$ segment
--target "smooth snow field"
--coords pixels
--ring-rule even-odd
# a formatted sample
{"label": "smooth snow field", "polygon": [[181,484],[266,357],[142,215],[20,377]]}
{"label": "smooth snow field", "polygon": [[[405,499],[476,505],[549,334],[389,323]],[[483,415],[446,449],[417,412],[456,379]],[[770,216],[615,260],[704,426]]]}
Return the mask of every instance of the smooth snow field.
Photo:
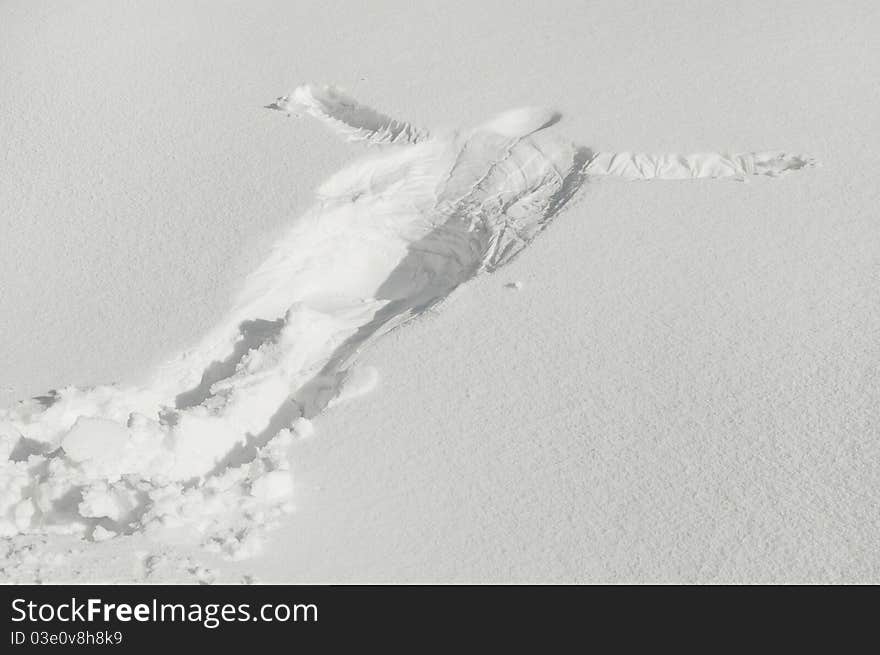
{"label": "smooth snow field", "polygon": [[0,580],[12,582],[874,582],[880,578],[878,405],[880,232],[875,212],[880,8],[871,3],[424,3],[303,2],[8,2],[0,5],[0,133],[4,138],[0,199],[0,337]]}

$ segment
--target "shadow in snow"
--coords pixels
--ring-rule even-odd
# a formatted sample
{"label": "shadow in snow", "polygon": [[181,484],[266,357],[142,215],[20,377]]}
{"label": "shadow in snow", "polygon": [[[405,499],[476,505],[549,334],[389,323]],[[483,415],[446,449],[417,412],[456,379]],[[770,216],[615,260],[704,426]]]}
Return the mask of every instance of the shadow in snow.
{"label": "shadow in snow", "polygon": [[[340,392],[348,371],[359,353],[373,341],[426,311],[450,295],[458,286],[474,277],[484,265],[490,271],[497,267],[486,261],[486,253],[491,249],[492,231],[472,227],[469,202],[465,199],[445,222],[409,246],[407,254],[392,271],[376,292],[376,298],[390,301],[335,350],[321,370],[307,382],[294,391],[277,409],[264,429],[259,434],[247,434],[245,442],[238,444],[221,459],[207,477],[254,460],[258,450],[300,416],[311,419],[321,413]],[[586,177],[582,169],[593,153],[587,148],[577,148],[572,155],[571,165],[561,179],[559,187],[549,198],[538,226],[539,231],[564,208],[582,185]],[[515,258],[535,233],[531,233],[510,251],[495,252],[505,264]]]}
{"label": "shadow in snow", "polygon": [[175,396],[175,408],[181,410],[196,406],[208,399],[211,395],[210,389],[216,383],[233,375],[242,359],[252,350],[260,348],[264,344],[274,342],[277,338],[284,324],[283,318],[275,320],[256,319],[242,322],[239,328],[241,336],[237,342],[233,351],[225,360],[213,362],[203,373],[200,383],[192,389]]}

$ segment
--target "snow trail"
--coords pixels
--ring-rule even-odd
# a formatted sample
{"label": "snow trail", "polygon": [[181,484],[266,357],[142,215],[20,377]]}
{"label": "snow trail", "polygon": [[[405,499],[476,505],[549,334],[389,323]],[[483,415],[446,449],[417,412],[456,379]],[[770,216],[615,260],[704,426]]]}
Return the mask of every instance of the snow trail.
{"label": "snow trail", "polygon": [[475,128],[439,135],[365,107],[336,88],[307,85],[267,106],[282,111],[302,110],[328,125],[345,138],[370,145],[372,151],[330,178],[318,189],[316,205],[296,221],[265,262],[247,280],[227,318],[198,344],[159,367],[150,383],[142,387],[102,386],[89,389],[66,388],[0,413],[0,536],[63,533],[101,540],[142,530],[159,539],[188,539],[233,558],[247,557],[258,551],[264,532],[293,507],[286,448],[292,438],[310,432],[309,420],[335,402],[369,389],[375,382],[375,372],[361,376],[346,390],[357,354],[377,338],[447,297],[456,287],[483,271],[492,271],[510,261],[557,215],[590,177],[615,176],[632,179],[746,178],[751,175],[778,175],[812,165],[812,159],[776,152],[735,154],[655,155],[632,153],[595,153],[550,134],[546,129],[559,121],[560,113],[542,108],[513,109]]}

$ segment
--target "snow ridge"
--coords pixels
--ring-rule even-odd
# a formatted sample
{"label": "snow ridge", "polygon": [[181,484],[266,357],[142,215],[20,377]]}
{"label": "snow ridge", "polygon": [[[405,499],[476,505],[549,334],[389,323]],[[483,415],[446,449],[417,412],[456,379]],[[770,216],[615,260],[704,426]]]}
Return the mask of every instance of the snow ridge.
{"label": "snow ridge", "polygon": [[752,175],[778,177],[789,172],[816,165],[816,161],[808,157],[776,151],[753,153],[702,153],[686,155],[674,153],[653,154],[630,152],[608,153],[597,153],[585,167],[586,174],[593,176],[616,176],[631,180],[642,179],[682,180],[686,179],[731,177],[740,180],[745,180]]}
{"label": "snow ridge", "polygon": [[298,108],[326,123],[352,141],[367,141],[373,144],[392,143],[416,143],[426,139],[429,135],[427,131],[415,127],[409,123],[396,120],[360,103],[337,87],[327,86],[304,85],[296,89],[292,94],[280,97],[273,103],[269,104],[267,108],[290,112]]}
{"label": "snow ridge", "polygon": [[776,153],[728,155],[655,155],[598,153],[571,144],[546,131],[561,118],[556,111],[530,108],[510,111],[478,127],[437,136],[360,104],[336,88],[305,85],[269,106],[283,111],[302,110],[328,124],[345,138],[379,147],[330,178],[317,190],[317,203],[300,218],[246,282],[227,318],[198,344],[159,367],[150,383],[142,387],[67,388],[0,413],[0,536],[72,534],[97,541],[142,531],[159,540],[187,539],[234,559],[257,553],[267,530],[294,507],[286,446],[312,432],[309,420],[335,403],[369,390],[377,382],[374,370],[359,374],[352,368],[358,353],[375,339],[443,300],[458,286],[483,271],[491,271],[509,262],[563,209],[589,177],[610,175],[643,179],[776,175],[813,164],[808,158]]}

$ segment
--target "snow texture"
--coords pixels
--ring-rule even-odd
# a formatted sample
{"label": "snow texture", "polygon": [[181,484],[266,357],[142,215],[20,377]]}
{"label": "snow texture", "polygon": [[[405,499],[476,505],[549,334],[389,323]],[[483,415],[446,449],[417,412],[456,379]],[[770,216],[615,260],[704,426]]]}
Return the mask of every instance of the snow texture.
{"label": "snow texture", "polygon": [[[600,1],[449,0],[444,3],[287,1],[93,0],[87,3],[9,0],[0,4],[0,134],[4,135],[0,184],[0,405],[16,416],[34,406],[28,431],[39,432],[39,413],[56,401],[72,410],[61,434],[2,440],[2,495],[17,502],[3,510],[14,536],[0,539],[0,580],[59,582],[879,582],[880,405],[877,183],[880,6],[873,0],[735,3]],[[497,135],[531,121],[531,140],[546,143],[556,133],[589,147],[593,167],[552,225],[497,276],[477,276],[416,320],[359,350],[338,378],[309,376],[306,398],[332,409],[296,418],[260,456],[252,424],[238,426],[219,389],[247,359],[267,361],[285,312],[233,326],[231,302],[277,241],[324,202],[312,192],[358,157],[368,160],[464,135],[504,109],[536,104],[565,110],[529,108],[494,122]],[[152,390],[162,363],[187,377],[183,353],[197,351],[217,334],[218,355],[166,400],[144,398],[144,416],[108,416],[115,390]],[[706,163],[752,183],[628,183],[625,178],[670,173],[662,157],[599,153],[699,153],[720,148],[713,159],[672,160],[674,175],[689,178]],[[182,476],[209,460],[196,437],[202,426],[208,450],[228,453],[205,476],[136,482],[153,467],[138,455],[156,451],[151,421],[167,430],[167,472]],[[766,162],[735,158],[753,148],[775,153],[810,153],[825,166],[779,179],[743,173]],[[263,107],[294,80],[339,80],[351,93],[307,87],[312,106]],[[84,429],[113,444],[114,459],[95,452]],[[265,424],[281,404],[249,398]],[[354,187],[371,182],[355,164],[349,175]],[[240,429],[253,437],[227,451]],[[338,402],[374,385],[369,395]]]}
{"label": "snow texture", "polygon": [[375,369],[351,369],[358,353],[376,338],[438,303],[469,278],[508,263],[559,213],[588,177],[613,175],[629,179],[740,178],[752,174],[777,175],[812,164],[808,158],[781,154],[693,155],[595,154],[543,131],[561,120],[560,112],[532,107],[506,112],[476,128],[430,137],[429,132],[365,107],[336,88],[305,85],[269,106],[286,112],[298,106],[329,125],[344,138],[388,147],[345,168],[318,188],[318,205],[296,222],[265,263],[251,275],[229,316],[199,344],[161,366],[147,387],[68,388],[0,413],[0,433],[6,453],[0,509],[0,534],[84,533],[99,541],[142,530],[158,535],[189,529],[204,547],[239,559],[258,553],[261,536],[291,506],[292,488],[284,452],[294,421],[312,418],[334,404],[366,393],[378,383]]}

